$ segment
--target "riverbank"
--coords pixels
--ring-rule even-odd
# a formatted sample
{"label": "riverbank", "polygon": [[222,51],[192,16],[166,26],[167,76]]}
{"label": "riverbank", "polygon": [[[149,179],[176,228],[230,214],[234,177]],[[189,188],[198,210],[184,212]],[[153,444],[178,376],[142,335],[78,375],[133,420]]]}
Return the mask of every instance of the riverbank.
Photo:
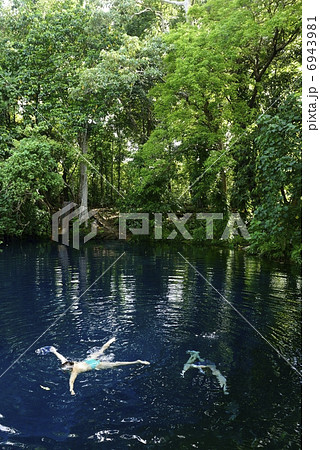
{"label": "riverbank", "polygon": [[[191,218],[185,226],[190,238],[186,239],[176,228],[174,224],[164,219],[162,226],[162,238],[160,239],[155,237],[155,222],[151,219],[149,224],[148,233],[142,234],[133,234],[130,228],[136,230],[141,229],[141,220],[127,221],[126,236],[119,239],[119,211],[114,210],[107,208],[96,208],[91,210],[93,214],[87,227],[80,228],[80,243],[92,230],[92,223],[96,229],[96,234],[89,239],[94,242],[117,241],[129,243],[133,245],[145,244],[155,246],[161,245],[167,247],[177,246],[178,247],[185,246],[186,248],[214,250],[238,250],[250,256],[260,257],[264,260],[297,265],[298,269],[301,265],[301,258],[291,258],[268,253],[260,252],[250,246],[250,239],[245,239],[238,234],[228,239],[220,239],[223,233],[226,225],[226,221],[216,224],[213,230],[214,235],[212,239],[206,239],[206,222],[202,223]],[[47,242],[52,240],[52,236],[51,227],[48,227],[47,233],[41,236],[35,235],[7,236],[0,236],[0,252],[2,243],[4,246],[16,241],[29,242]],[[73,229],[72,222],[69,228],[69,241],[71,246]],[[58,242],[62,243],[62,227],[58,228]],[[170,237],[175,230],[177,230],[175,238]]]}

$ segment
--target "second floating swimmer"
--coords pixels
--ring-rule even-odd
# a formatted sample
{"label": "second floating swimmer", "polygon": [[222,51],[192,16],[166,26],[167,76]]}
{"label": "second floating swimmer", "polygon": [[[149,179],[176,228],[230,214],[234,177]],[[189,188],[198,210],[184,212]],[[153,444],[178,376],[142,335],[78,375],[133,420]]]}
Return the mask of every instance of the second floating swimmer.
{"label": "second floating swimmer", "polygon": [[225,394],[228,394],[227,389],[226,383],[226,379],[216,367],[215,363],[208,360],[202,359],[198,351],[192,351],[188,350],[187,352],[190,356],[188,360],[184,365],[183,370],[181,374],[184,377],[185,372],[191,368],[197,368],[200,372],[204,374],[204,369],[208,369],[215,375],[219,382],[220,386]]}

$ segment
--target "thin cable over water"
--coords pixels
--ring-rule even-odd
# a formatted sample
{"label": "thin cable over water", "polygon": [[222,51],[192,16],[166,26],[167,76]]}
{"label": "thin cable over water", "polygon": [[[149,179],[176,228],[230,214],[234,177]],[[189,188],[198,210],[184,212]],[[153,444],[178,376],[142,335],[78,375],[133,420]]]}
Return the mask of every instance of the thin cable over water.
{"label": "thin cable over water", "polygon": [[88,292],[95,283],[105,275],[105,273],[109,271],[125,253],[126,252],[123,252],[99,277],[78,297],[69,305],[69,307],[64,310],[62,314],[58,316],[58,317],[40,336],[30,344],[28,348],[22,353],[19,356],[5,371],[1,373],[0,378],[14,366],[32,347],[32,346],[42,338],[61,318],[70,310],[76,301],[80,300],[81,297],[87,292]]}
{"label": "thin cable over water", "polygon": [[227,304],[233,308],[236,312],[258,335],[277,353],[295,372],[299,374],[300,377],[302,377],[302,373],[295,367],[291,364],[289,360],[275,347],[273,345],[269,340],[262,335],[262,334],[241,312],[216,289],[209,280],[206,279],[188,260],[179,252],[177,253],[187,262],[189,266],[193,268],[195,272],[213,288]]}

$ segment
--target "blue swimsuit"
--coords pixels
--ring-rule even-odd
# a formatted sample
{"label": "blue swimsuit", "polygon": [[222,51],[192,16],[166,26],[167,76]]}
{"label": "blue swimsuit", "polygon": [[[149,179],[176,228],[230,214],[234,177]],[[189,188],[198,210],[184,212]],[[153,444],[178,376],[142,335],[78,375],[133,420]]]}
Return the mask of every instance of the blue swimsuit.
{"label": "blue swimsuit", "polygon": [[95,359],[86,359],[88,360],[83,361],[87,364],[94,370],[100,363],[100,361]]}

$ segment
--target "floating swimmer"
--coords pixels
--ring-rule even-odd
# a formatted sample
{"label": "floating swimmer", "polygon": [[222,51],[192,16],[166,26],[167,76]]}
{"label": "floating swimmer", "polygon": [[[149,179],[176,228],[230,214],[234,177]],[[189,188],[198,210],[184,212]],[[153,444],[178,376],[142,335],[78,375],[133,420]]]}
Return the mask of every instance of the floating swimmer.
{"label": "floating swimmer", "polygon": [[198,351],[189,351],[185,352],[190,355],[189,359],[184,365],[182,373],[180,374],[184,377],[185,372],[191,368],[195,368],[199,370],[201,374],[205,374],[204,369],[208,369],[211,370],[212,374],[215,375],[219,382],[220,386],[225,394],[228,394],[227,389],[226,382],[226,378],[222,375],[220,371],[216,369],[216,365],[212,362],[208,360],[201,358]]}
{"label": "floating swimmer", "polygon": [[74,383],[79,373],[87,372],[93,370],[100,370],[112,368],[126,365],[139,364],[147,365],[151,364],[147,361],[138,360],[130,362],[114,362],[104,361],[100,360],[104,353],[109,347],[116,339],[112,337],[107,343],[102,346],[100,350],[96,352],[91,354],[88,358],[84,360],[79,362],[75,361],[71,361],[67,359],[62,355],[58,352],[56,348],[52,346],[47,346],[36,350],[36,353],[40,355],[44,355],[52,353],[60,360],[62,364],[61,369],[65,371],[71,371],[69,382],[70,391],[71,395],[75,395],[74,388]]}

